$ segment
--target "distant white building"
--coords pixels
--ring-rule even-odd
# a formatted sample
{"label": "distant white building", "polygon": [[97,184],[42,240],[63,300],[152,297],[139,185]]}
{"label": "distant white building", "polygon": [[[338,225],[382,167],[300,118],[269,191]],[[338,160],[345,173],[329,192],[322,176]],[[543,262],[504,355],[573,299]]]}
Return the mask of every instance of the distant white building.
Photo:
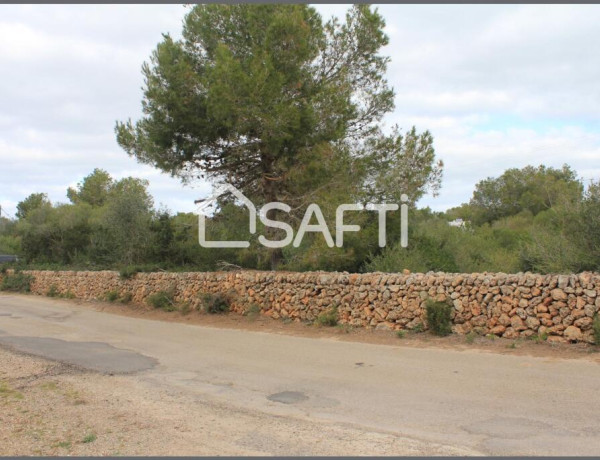
{"label": "distant white building", "polygon": [[457,227],[461,228],[466,226],[466,222],[461,218],[458,218],[454,220],[447,223],[449,225],[453,227]]}

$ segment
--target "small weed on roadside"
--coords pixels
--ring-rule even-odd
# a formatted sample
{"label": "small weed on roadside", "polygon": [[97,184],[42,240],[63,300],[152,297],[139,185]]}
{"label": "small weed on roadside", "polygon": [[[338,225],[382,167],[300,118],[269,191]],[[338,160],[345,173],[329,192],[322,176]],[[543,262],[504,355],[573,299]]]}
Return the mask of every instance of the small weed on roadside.
{"label": "small weed on roadside", "polygon": [[337,306],[334,306],[323,312],[318,315],[314,323],[319,326],[332,327],[337,325],[339,320],[338,310]]}
{"label": "small weed on roadside", "polygon": [[107,291],[105,294],[105,299],[109,302],[114,302],[119,298],[119,294],[118,291],[114,290],[112,291]]}
{"label": "small weed on roadside", "polygon": [[214,293],[200,293],[201,304],[200,309],[206,313],[213,314],[220,314],[228,312],[230,309],[230,299],[227,295],[220,293],[212,294]]}
{"label": "small weed on roadside", "polygon": [[596,314],[593,321],[593,325],[594,341],[595,345],[600,346],[600,315]]}
{"label": "small weed on roadside", "polygon": [[541,343],[546,341],[548,337],[548,333],[544,332],[540,334],[534,334],[526,338],[528,340],[530,340],[536,343]]}
{"label": "small weed on roadside", "polygon": [[348,334],[354,330],[354,328],[351,324],[345,323],[341,323],[336,326],[339,330],[347,334]]}
{"label": "small weed on roadside", "polygon": [[179,310],[182,315],[186,315],[190,313],[192,310],[192,306],[191,308],[190,302],[185,302],[180,306]]}
{"label": "small weed on roadside", "polygon": [[125,292],[121,297],[119,301],[123,304],[127,304],[131,302],[133,298],[133,296],[131,292]]}
{"label": "small weed on roadside", "polygon": [[406,331],[402,330],[398,330],[397,332],[396,330],[396,336],[401,339],[406,337]]}
{"label": "small weed on roadside", "polygon": [[65,449],[69,449],[72,447],[72,443],[69,441],[60,441],[53,445],[52,447],[59,447]]}
{"label": "small weed on roadside", "polygon": [[164,311],[171,312],[176,310],[174,299],[174,291],[175,290],[171,289],[167,291],[163,290],[149,296],[147,299],[148,304],[152,306],[157,309],[161,309]]}
{"label": "small weed on roadside", "polygon": [[54,284],[52,284],[48,290],[46,294],[47,297],[58,297],[59,295],[58,289],[56,285]]}
{"label": "small weed on roadside", "polygon": [[412,328],[411,332],[416,333],[420,333],[424,332],[424,327],[423,323],[418,323]]}
{"label": "small weed on roadside", "polygon": [[255,303],[252,303],[245,311],[245,315],[249,317],[250,318],[255,318],[259,316],[261,311],[261,309],[259,305]]}
{"label": "small weed on roadside", "polygon": [[96,434],[92,433],[90,433],[83,438],[81,442],[84,443],[90,443],[94,442],[97,438]]}
{"label": "small weed on roadside", "polygon": [[470,331],[467,335],[466,333],[465,339],[466,343],[470,344],[474,343],[475,339],[476,339],[477,335],[474,331]]}
{"label": "small weed on roadside", "polygon": [[0,381],[0,398],[7,398],[22,399],[24,398],[23,394],[15,390],[9,386],[6,382]]}

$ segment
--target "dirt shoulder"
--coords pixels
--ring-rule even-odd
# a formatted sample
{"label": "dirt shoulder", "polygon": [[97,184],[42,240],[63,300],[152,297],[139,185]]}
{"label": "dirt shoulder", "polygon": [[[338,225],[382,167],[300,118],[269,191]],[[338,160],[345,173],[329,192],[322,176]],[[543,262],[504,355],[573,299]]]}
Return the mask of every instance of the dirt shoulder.
{"label": "dirt shoulder", "polygon": [[456,448],[347,425],[309,421],[291,417],[274,417],[264,413],[226,405],[158,387],[144,380],[144,375],[112,376],[95,373],[0,348],[0,456],[57,455],[65,456],[170,455],[468,455],[477,453],[466,449]]}

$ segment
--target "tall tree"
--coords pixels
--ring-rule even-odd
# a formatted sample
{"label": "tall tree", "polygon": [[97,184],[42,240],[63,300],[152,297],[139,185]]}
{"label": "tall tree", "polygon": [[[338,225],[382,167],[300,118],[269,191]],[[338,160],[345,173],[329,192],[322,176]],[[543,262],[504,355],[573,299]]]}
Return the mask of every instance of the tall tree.
{"label": "tall tree", "polygon": [[[375,156],[389,157],[389,152],[372,150],[375,141],[380,149],[398,149],[398,133],[392,134],[390,142],[384,142],[378,123],[394,107],[394,94],[384,77],[389,59],[379,53],[388,42],[382,17],[366,5],[352,6],[343,22],[333,18],[324,24],[316,10],[306,5],[222,5],[195,5],[185,17],[181,41],[166,35],[143,68],[145,79],[143,105],[144,117],[138,121],[116,122],[118,144],[138,160],[187,179],[196,177],[227,181],[258,202],[284,201],[299,209],[313,191],[344,185],[347,196],[370,180],[364,161]],[[439,180],[439,164],[427,174],[419,176],[416,193]],[[350,174],[355,180],[347,181]]]}
{"label": "tall tree", "polygon": [[50,207],[51,203],[48,198],[46,193],[32,193],[26,198],[22,201],[17,204],[17,211],[15,215],[19,219],[23,219],[27,217],[31,212],[37,209],[44,207]]}
{"label": "tall tree", "polygon": [[475,223],[479,224],[518,214],[523,211],[528,211],[535,215],[559,203],[571,201],[576,202],[582,199],[583,186],[575,173],[567,164],[559,169],[541,165],[537,167],[527,166],[521,169],[513,168],[507,170],[497,178],[490,178],[480,181],[477,185],[470,203]]}
{"label": "tall tree", "polygon": [[113,180],[109,174],[104,170],[97,168],[87,176],[78,184],[76,189],[71,187],[68,188],[67,192],[67,196],[72,203],[75,204],[82,202],[87,203],[94,207],[102,206],[106,201],[110,190],[113,186]]}

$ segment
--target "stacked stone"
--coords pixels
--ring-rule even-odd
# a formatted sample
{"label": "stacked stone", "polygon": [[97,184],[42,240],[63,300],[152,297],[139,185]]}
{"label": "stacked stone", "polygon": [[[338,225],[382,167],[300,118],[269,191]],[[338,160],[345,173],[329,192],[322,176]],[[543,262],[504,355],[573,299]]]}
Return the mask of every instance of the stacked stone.
{"label": "stacked stone", "polygon": [[302,273],[246,271],[195,273],[139,273],[127,280],[120,278],[118,272],[28,271],[34,278],[32,292],[45,295],[52,285],[61,295],[69,292],[81,299],[101,299],[110,291],[131,294],[134,302],[144,303],[148,296],[159,291],[173,289],[176,301],[195,307],[199,305],[201,293],[221,293],[230,296],[233,312],[244,313],[255,304],[265,315],[275,318],[288,318],[298,321],[312,321],[321,313],[334,306],[338,309],[340,322],[355,326],[394,330],[426,328],[425,306],[428,299],[449,302],[452,306],[453,331],[463,335],[471,331],[511,338],[545,335],[552,341],[593,341],[592,322],[600,307],[600,274],[584,273],[576,275],[557,275],[485,273],[461,274],[439,273],[411,274],[312,272]]}

